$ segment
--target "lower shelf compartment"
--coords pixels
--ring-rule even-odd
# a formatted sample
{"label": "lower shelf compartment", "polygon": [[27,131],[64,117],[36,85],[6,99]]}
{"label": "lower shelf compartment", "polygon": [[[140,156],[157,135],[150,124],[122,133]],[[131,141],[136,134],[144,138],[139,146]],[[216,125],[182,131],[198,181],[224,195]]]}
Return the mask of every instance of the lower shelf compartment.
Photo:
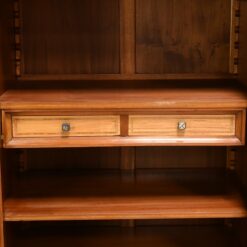
{"label": "lower shelf compartment", "polygon": [[242,218],[247,217],[247,208],[244,198],[234,182],[221,172],[203,170],[189,170],[183,171],[177,170],[165,171],[137,171],[135,175],[124,175],[120,173],[103,173],[98,174],[91,172],[81,174],[77,173],[68,174],[67,172],[28,172],[15,179],[14,189],[10,195],[4,202],[4,221],[31,221],[62,220],[96,220],[163,219],[215,218]]}
{"label": "lower shelf compartment", "polygon": [[12,243],[8,246],[43,247],[43,246],[50,247],[56,246],[65,247],[71,246],[76,247],[88,246],[93,247],[111,247],[115,246],[122,247],[149,247],[153,246],[158,247],[190,247],[194,246],[207,247],[239,247],[241,246],[233,231],[223,226],[141,226],[130,229],[129,228],[113,227],[90,227],[85,227],[74,228],[70,227],[59,227],[31,228],[27,228],[24,230],[18,230],[11,239]]}

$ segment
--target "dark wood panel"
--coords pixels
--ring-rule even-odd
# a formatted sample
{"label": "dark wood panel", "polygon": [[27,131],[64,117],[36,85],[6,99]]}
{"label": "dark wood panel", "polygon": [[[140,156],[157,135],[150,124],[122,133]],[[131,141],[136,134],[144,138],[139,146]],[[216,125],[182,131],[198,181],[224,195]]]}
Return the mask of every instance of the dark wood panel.
{"label": "dark wood panel", "polygon": [[[226,148],[222,147],[141,147],[139,148],[93,148],[71,149],[31,149],[21,150],[18,152],[22,153],[21,159],[24,163],[24,169],[35,170],[70,169],[120,169],[129,170],[147,168],[151,169],[154,168],[218,168],[226,166]],[[12,156],[14,150],[10,150]]]}
{"label": "dark wood panel", "polygon": [[13,39],[14,41],[13,19],[13,1],[9,0],[2,0],[0,4],[1,5],[0,10],[0,94],[2,94],[8,85],[7,85],[10,81],[15,79],[15,71],[14,54]]}
{"label": "dark wood panel", "polygon": [[21,6],[22,53],[22,74],[39,74],[43,75],[56,74],[80,74],[111,73],[109,74],[119,73],[120,69],[119,55],[120,53],[120,36],[119,38],[120,27],[119,0],[65,0],[61,1],[57,0],[52,1],[48,0],[20,0]]}
{"label": "dark wood panel", "polygon": [[226,167],[226,149],[223,147],[161,147],[152,147],[154,148],[146,147],[140,147],[136,149],[136,168],[197,168],[201,168]]}
{"label": "dark wood panel", "polygon": [[121,74],[125,74],[132,75],[135,73],[135,1],[133,0],[120,0],[121,25],[121,29],[120,27],[121,33]]}
{"label": "dark wood panel", "polygon": [[239,176],[239,179],[244,187],[246,187],[245,188],[247,192],[247,165],[246,167],[247,161],[247,148],[245,145],[244,147],[238,148],[236,150],[235,159],[236,170]]}
{"label": "dark wood panel", "polygon": [[136,56],[137,73],[154,73],[158,74],[167,73],[223,73],[229,72],[230,39],[231,5],[231,0],[209,0],[205,1],[195,0],[137,0],[136,47]]}
{"label": "dark wood panel", "polygon": [[75,224],[73,225],[54,227],[52,225],[45,227],[37,226],[22,229],[24,227],[17,227],[15,237],[13,240],[14,245],[9,247],[21,246],[30,247],[34,246],[39,247],[48,246],[46,247],[56,246],[65,247],[69,246],[78,247],[82,246],[99,247],[97,246],[106,247],[112,246],[127,247],[148,247],[152,246],[159,247],[190,247],[194,246],[207,247],[239,247],[237,240],[234,235],[232,230],[227,229],[223,225],[215,226],[178,226],[156,227],[138,227],[134,229],[123,229],[116,227],[80,227]]}
{"label": "dark wood panel", "polygon": [[239,246],[242,247],[243,247],[247,246],[247,237],[246,233],[247,227],[247,219],[243,219],[241,220],[240,220],[236,222],[235,221],[234,227],[235,225],[235,231],[237,236],[239,240]]}
{"label": "dark wood panel", "polygon": [[26,169],[40,170],[50,169],[48,170],[57,169],[120,169],[120,148],[99,148],[85,149],[81,149],[48,149],[44,150],[40,149],[29,149],[24,151],[25,158],[26,162]]}

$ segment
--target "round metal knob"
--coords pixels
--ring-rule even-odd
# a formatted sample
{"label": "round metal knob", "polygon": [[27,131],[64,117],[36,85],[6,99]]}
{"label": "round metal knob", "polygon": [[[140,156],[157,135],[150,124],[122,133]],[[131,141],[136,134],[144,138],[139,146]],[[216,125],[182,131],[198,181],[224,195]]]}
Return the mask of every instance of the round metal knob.
{"label": "round metal knob", "polygon": [[186,122],[184,121],[179,121],[178,124],[178,129],[181,130],[185,130],[186,128]]}
{"label": "round metal knob", "polygon": [[69,123],[63,123],[62,126],[62,131],[65,132],[69,132],[71,128]]}

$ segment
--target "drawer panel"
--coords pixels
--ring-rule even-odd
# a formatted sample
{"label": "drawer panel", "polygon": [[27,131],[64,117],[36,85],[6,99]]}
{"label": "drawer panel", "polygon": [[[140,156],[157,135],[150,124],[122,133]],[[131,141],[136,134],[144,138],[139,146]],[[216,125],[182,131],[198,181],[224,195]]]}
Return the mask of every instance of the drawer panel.
{"label": "drawer panel", "polygon": [[246,111],[240,109],[238,110],[226,110],[221,112],[211,111],[202,111],[197,114],[192,111],[181,111],[168,112],[164,110],[152,115],[152,112],[139,111],[127,112],[117,112],[111,113],[103,112],[98,114],[95,112],[91,115],[86,112],[72,112],[67,115],[66,112],[58,112],[55,116],[45,112],[3,112],[2,116],[3,122],[3,145],[7,148],[31,148],[66,147],[111,147],[115,146],[119,147],[124,146],[158,146],[175,145],[179,146],[190,145],[220,145],[224,146],[245,145]]}
{"label": "drawer panel", "polygon": [[120,134],[120,116],[12,116],[12,132],[14,138],[35,137],[54,137],[69,136],[73,137],[94,136],[115,136]]}
{"label": "drawer panel", "polygon": [[230,137],[236,135],[236,114],[228,115],[131,115],[129,118],[129,136],[150,136],[185,137],[206,137],[210,138],[215,137]]}

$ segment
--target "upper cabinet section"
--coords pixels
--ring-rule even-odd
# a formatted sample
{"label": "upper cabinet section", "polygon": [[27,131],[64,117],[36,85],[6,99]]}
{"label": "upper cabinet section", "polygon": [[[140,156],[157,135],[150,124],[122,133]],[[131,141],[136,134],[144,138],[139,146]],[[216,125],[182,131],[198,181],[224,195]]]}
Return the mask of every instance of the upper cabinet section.
{"label": "upper cabinet section", "polygon": [[87,79],[114,79],[118,80],[153,79],[228,78],[237,73],[238,55],[238,28],[239,0],[149,0],[15,0],[16,75],[20,80]]}

